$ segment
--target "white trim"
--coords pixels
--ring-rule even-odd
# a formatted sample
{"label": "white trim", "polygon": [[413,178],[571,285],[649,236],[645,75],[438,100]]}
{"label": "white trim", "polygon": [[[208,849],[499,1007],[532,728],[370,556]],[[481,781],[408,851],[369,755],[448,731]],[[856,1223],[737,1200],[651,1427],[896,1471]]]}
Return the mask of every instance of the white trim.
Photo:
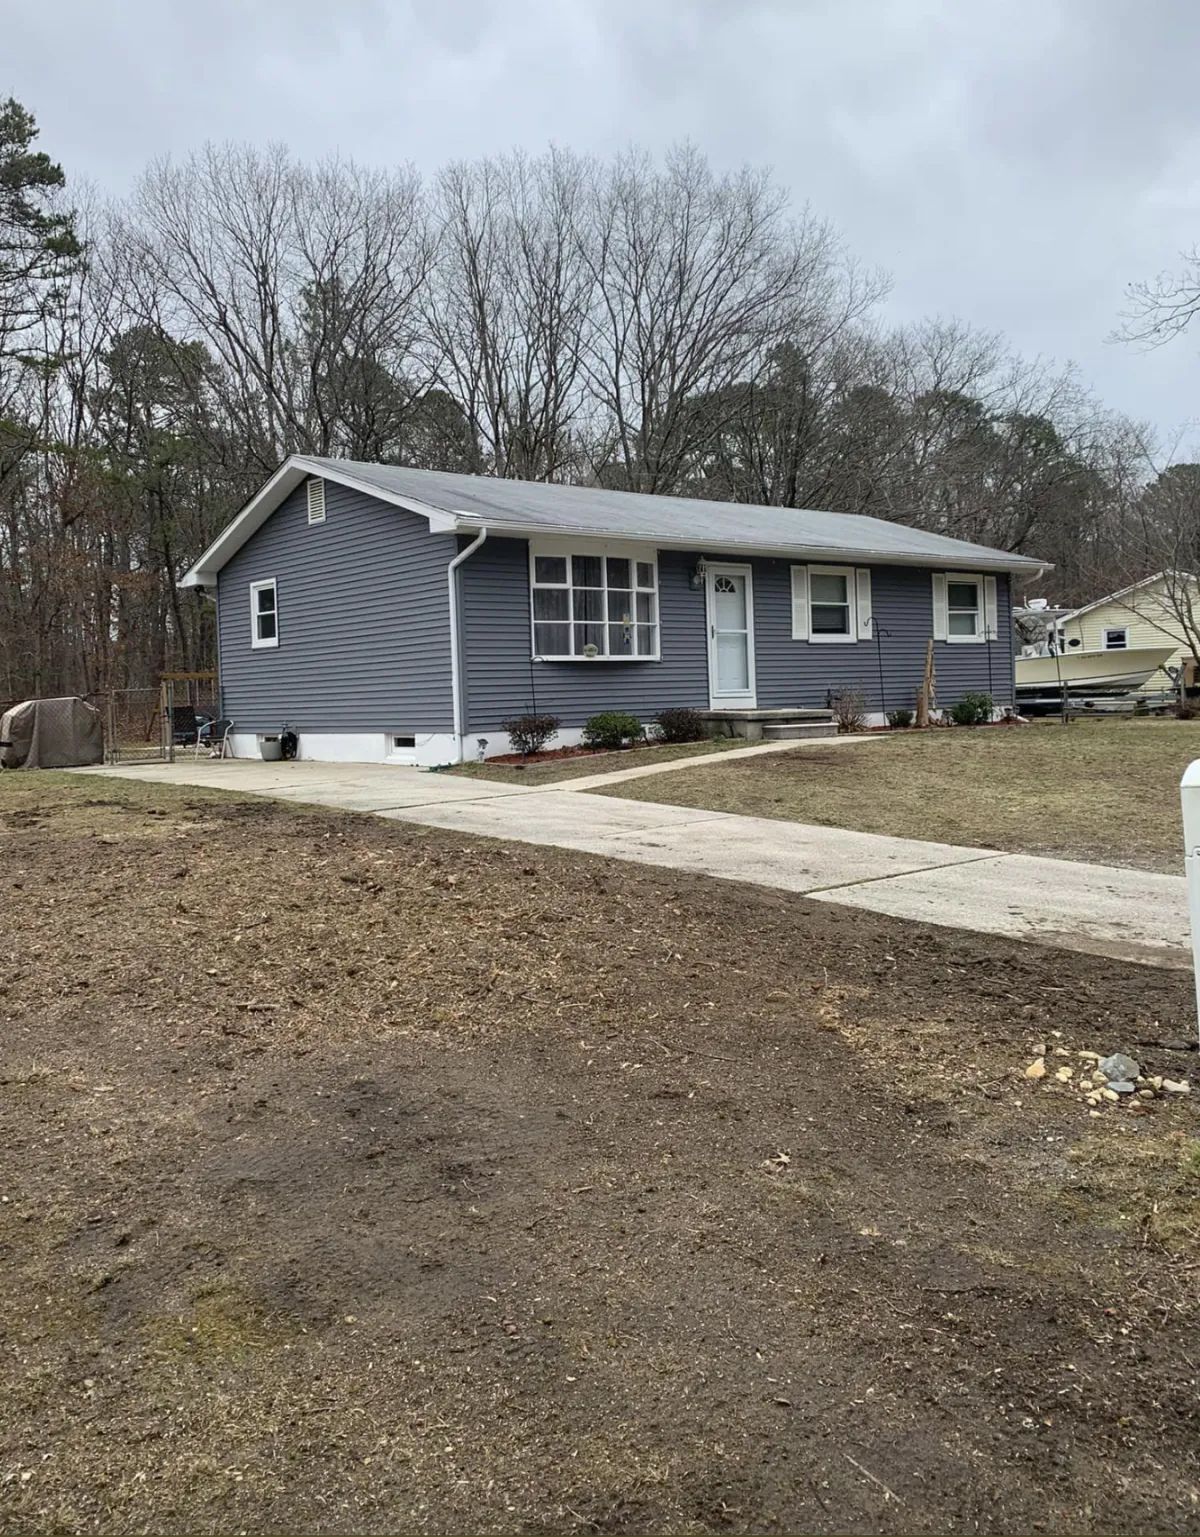
{"label": "white trim", "polygon": [[[707,563],[705,574],[705,596],[710,708],[715,709],[726,707],[757,708],[754,610],[753,589],[753,567],[748,564],[718,562]],[[717,660],[714,603],[714,578],[722,573],[740,575],[745,577],[746,639],[748,690],[740,692],[719,692],[716,687],[717,677]]]}
{"label": "white trim", "polygon": [[[1106,651],[1120,651],[1129,649],[1128,638],[1128,626],[1113,626],[1103,626],[1102,634],[1103,642],[1101,650]],[[1109,644],[1109,636],[1118,633],[1124,638],[1119,645],[1113,646]]]}
{"label": "white trim", "polygon": [[[849,566],[818,565],[810,564],[808,568],[809,622],[810,627],[809,642],[813,644],[853,644],[858,640],[856,611],[857,604],[855,567]],[[834,576],[843,578],[845,582],[846,600],[845,605],[840,604],[814,603],[812,581],[814,576]],[[813,626],[812,615],[814,606],[846,608],[847,629],[846,633],[818,633]]]}
{"label": "white trim", "polygon": [[[279,646],[280,623],[277,578],[272,578],[254,581],[249,584],[250,600],[251,649],[273,649]],[[274,599],[272,612],[275,623],[275,633],[273,637],[262,637],[259,632],[259,624],[260,612],[257,601],[259,592],[270,590]]]}
{"label": "white trim", "polygon": [[[944,573],[946,626],[944,640],[950,644],[987,644],[984,577],[982,573],[956,572]],[[976,590],[976,602],[973,610],[952,609],[949,600],[949,586],[952,581],[960,585],[973,584]],[[951,628],[950,620],[953,613],[970,612],[976,615],[976,628],[972,634],[954,634]]]}
{"label": "white trim", "polygon": [[989,644],[999,638],[998,603],[998,586],[996,577],[992,575],[984,575],[984,610],[985,642]]}
{"label": "white trim", "polygon": [[[531,657],[534,661],[580,664],[661,662],[661,604],[657,550],[635,542],[600,541],[583,538],[528,539],[528,577]],[[604,616],[602,620],[579,622],[598,624],[604,631],[605,651],[592,657],[573,651],[564,654],[540,652],[537,647],[537,624],[566,624],[572,649],[574,645],[574,592],[573,569],[568,565],[564,582],[537,581],[536,564],[539,558],[562,559],[569,562],[574,554],[590,555],[605,559],[604,582],[597,590],[604,594]],[[634,646],[638,645],[637,597],[651,594],[654,599],[654,649],[648,652],[612,653],[608,651],[608,626],[613,623],[608,614],[608,558],[627,560],[631,565],[632,623]],[[538,589],[567,592],[567,616],[565,620],[538,620],[535,615],[534,594]],[[639,585],[636,568],[639,563],[653,568],[653,585],[649,588]]]}

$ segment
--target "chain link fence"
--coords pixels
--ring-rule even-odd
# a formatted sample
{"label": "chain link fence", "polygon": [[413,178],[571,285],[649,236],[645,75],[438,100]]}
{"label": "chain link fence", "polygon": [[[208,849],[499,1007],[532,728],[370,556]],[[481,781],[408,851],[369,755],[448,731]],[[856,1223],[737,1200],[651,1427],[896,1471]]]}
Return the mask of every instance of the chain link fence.
{"label": "chain link fence", "polygon": [[204,746],[203,727],[219,715],[219,689],[215,672],[166,674],[157,687],[106,690],[87,696],[104,718],[105,760],[111,763],[172,762],[177,751],[194,751]]}

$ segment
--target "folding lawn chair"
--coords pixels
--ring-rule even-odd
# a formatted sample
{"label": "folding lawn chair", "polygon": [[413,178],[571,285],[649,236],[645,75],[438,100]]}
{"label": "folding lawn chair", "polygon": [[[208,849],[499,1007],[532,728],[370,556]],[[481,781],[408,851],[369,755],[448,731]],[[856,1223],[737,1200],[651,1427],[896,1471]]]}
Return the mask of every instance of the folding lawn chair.
{"label": "folding lawn chair", "polygon": [[222,759],[231,756],[229,740],[233,727],[232,719],[222,718],[210,723],[202,734],[198,735],[195,752],[195,756],[199,758],[202,747],[208,749],[208,757]]}

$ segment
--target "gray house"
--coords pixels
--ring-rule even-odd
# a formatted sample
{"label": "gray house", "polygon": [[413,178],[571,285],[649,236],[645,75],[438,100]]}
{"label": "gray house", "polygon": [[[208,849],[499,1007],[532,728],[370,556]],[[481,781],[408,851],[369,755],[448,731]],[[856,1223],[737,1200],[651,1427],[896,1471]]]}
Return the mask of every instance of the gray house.
{"label": "gray house", "polygon": [[628,710],[648,722],[665,706],[691,706],[727,713],[826,707],[832,690],[861,687],[873,713],[913,704],[933,636],[940,706],[968,691],[987,690],[1003,705],[1014,699],[1010,575],[1041,570],[1037,561],[871,518],[452,474],[293,455],[242,510],[182,580],[216,596],[223,712],[234,721],[234,753],[254,754],[259,736],[287,725],[299,735],[302,758],[439,765],[510,748],[502,722],[531,709],[561,718],[560,744],[576,742],[586,717],[605,709]]}

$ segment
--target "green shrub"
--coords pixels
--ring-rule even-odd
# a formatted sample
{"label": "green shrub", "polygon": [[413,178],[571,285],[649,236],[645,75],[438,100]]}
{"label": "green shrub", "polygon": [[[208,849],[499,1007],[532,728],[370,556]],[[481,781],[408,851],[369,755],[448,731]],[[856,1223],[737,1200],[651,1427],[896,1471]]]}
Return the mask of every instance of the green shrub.
{"label": "green shrub", "polygon": [[626,742],[639,740],[643,735],[643,727],[638,717],[623,711],[605,711],[590,717],[583,726],[583,742],[587,747],[595,749],[620,749]]}
{"label": "green shrub", "polygon": [[956,726],[973,726],[991,721],[994,708],[994,703],[991,695],[984,692],[969,692],[962,695],[948,711],[950,718]]}
{"label": "green shrub", "polygon": [[557,734],[560,722],[558,717],[548,714],[527,713],[502,722],[502,728],[510,737],[514,750],[525,756],[537,753]]}
{"label": "green shrub", "polygon": [[702,740],[708,736],[707,725],[698,711],[690,707],[674,707],[660,711],[656,718],[657,735],[660,740],[667,743],[684,743]]}
{"label": "green shrub", "polygon": [[912,726],[914,718],[914,712],[906,707],[886,712],[887,725],[893,729],[906,729]]}

